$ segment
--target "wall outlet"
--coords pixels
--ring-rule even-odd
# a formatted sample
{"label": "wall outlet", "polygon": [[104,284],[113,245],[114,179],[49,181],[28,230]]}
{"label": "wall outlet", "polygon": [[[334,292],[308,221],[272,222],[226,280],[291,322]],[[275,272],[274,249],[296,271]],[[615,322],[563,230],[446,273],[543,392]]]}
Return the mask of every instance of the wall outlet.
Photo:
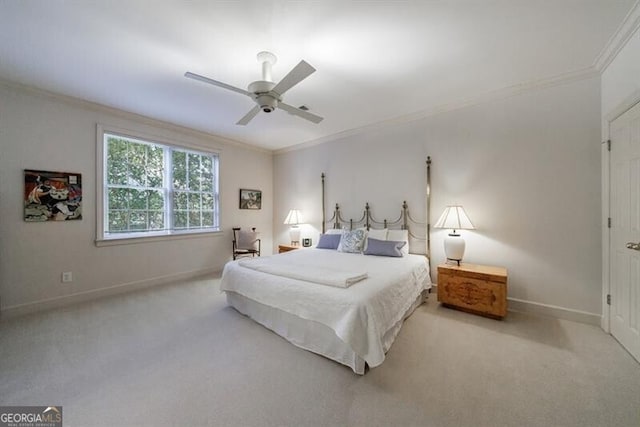
{"label": "wall outlet", "polygon": [[73,279],[72,272],[63,272],[62,275],[62,279],[61,279],[63,283],[68,283],[73,281]]}

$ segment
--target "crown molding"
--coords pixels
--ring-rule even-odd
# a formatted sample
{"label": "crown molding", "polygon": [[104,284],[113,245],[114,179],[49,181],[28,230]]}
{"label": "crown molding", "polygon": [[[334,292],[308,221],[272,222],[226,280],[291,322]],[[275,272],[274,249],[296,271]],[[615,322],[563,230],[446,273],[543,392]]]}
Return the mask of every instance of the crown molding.
{"label": "crown molding", "polygon": [[261,147],[244,142],[224,137],[195,129],[156,119],[150,117],[86,100],[50,91],[31,85],[27,85],[6,79],[0,78],[0,85],[10,89],[17,90],[28,93],[32,95],[48,98],[57,102],[61,102],[74,107],[112,115],[119,118],[136,121],[138,123],[182,134],[193,138],[204,139],[211,141],[217,144],[229,145],[254,151],[272,154],[273,150]]}
{"label": "crown molding", "polygon": [[620,51],[634,34],[640,27],[640,0],[637,0],[625,17],[623,21],[600,53],[596,58],[592,66],[601,73],[611,64]]}
{"label": "crown molding", "polygon": [[600,76],[599,70],[591,66],[585,68],[564,73],[541,79],[513,85],[490,91],[474,96],[449,103],[441,104],[428,109],[388,119],[308,141],[273,151],[276,155],[307,148],[326,143],[346,138],[367,132],[380,131],[390,127],[415,121],[439,114],[487,103],[547,88],[579,81]]}

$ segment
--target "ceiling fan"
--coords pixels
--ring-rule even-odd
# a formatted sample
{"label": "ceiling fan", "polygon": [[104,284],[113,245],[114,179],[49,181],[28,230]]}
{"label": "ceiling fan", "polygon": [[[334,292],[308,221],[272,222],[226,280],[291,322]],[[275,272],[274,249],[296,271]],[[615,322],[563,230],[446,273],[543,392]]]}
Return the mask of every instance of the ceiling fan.
{"label": "ceiling fan", "polygon": [[266,113],[270,113],[278,108],[317,124],[324,118],[301,109],[282,102],[282,97],[284,93],[316,71],[310,64],[302,60],[277,84],[272,81],[271,70],[272,66],[277,60],[276,56],[270,52],[263,51],[257,54],[257,59],[262,65],[262,80],[255,81],[249,84],[247,91],[191,72],[185,72],[186,77],[246,95],[253,99],[258,104],[235,124],[240,125],[247,125],[261,110]]}

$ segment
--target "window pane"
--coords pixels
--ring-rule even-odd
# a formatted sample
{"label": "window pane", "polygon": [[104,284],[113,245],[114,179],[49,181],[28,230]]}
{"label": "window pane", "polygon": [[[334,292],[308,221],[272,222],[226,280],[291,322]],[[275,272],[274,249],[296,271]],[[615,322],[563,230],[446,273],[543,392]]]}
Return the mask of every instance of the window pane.
{"label": "window pane", "polygon": [[108,140],[107,165],[107,179],[109,184],[127,184],[127,149],[128,145],[126,141],[110,137]]}
{"label": "window pane", "polygon": [[212,192],[214,187],[213,178],[213,174],[208,172],[203,172],[202,176],[201,185],[201,190],[203,191]]}
{"label": "window pane", "polygon": [[124,231],[128,230],[128,213],[121,211],[109,211],[108,227],[109,231],[113,232],[117,232]]}
{"label": "window pane", "polygon": [[200,206],[200,194],[198,193],[190,193],[188,199],[188,209],[191,211],[198,211],[201,209]]}
{"label": "window pane", "polygon": [[212,194],[208,193],[202,193],[202,209],[205,210],[213,210],[214,208],[214,199]]}
{"label": "window pane", "polygon": [[141,187],[146,185],[146,171],[145,173],[147,145],[130,142],[129,146],[128,157],[129,166],[128,181],[128,185],[138,186]]}
{"label": "window pane", "polygon": [[187,210],[188,208],[188,193],[184,192],[177,192],[177,190],[174,194],[174,201],[173,205],[174,209],[179,210]]}
{"label": "window pane", "polygon": [[135,231],[143,231],[147,230],[147,212],[143,211],[132,211],[130,215],[130,222],[129,226],[130,230]]}
{"label": "window pane", "polygon": [[197,228],[201,227],[200,211],[194,212],[190,211],[189,214],[189,228]]}
{"label": "window pane", "polygon": [[108,191],[108,204],[109,210],[124,210],[128,208],[128,190],[121,188],[110,188]]}
{"label": "window pane", "polygon": [[147,193],[148,192],[134,189],[129,190],[130,200],[130,205],[129,205],[131,209],[142,210],[147,210]]}
{"label": "window pane", "polygon": [[173,165],[172,169],[173,175],[173,185],[174,189],[179,190],[187,190],[187,172],[186,157],[186,153],[178,151],[173,151],[172,156]]}
{"label": "window pane", "polygon": [[188,165],[189,189],[193,191],[200,191],[200,181],[201,177],[200,164],[200,155],[194,154],[188,154]]}
{"label": "window pane", "polygon": [[148,208],[152,210],[162,210],[164,207],[164,193],[160,191],[148,190],[147,189],[148,204]]}
{"label": "window pane", "polygon": [[148,225],[149,230],[164,230],[164,211],[149,211],[148,213],[149,227]]}
{"label": "window pane", "polygon": [[211,211],[203,211],[202,214],[202,226],[205,227],[213,227],[214,223],[213,218],[213,212]]}
{"label": "window pane", "polygon": [[157,188],[163,188],[163,179],[164,169],[163,165],[164,161],[164,151],[162,147],[150,146],[148,150],[147,169],[146,167],[148,187]]}
{"label": "window pane", "polygon": [[183,229],[187,227],[187,212],[185,211],[175,211],[173,221],[174,219],[174,228],[181,229]]}

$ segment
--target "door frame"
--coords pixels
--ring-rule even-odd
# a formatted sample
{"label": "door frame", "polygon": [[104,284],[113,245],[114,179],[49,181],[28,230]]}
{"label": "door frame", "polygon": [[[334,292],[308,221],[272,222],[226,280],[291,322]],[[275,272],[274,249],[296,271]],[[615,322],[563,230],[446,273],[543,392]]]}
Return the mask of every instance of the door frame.
{"label": "door frame", "polygon": [[611,275],[610,264],[610,230],[608,226],[608,218],[610,218],[611,207],[610,190],[610,154],[607,143],[610,139],[610,125],[623,114],[640,102],[640,90],[636,90],[616,107],[605,115],[603,115],[602,128],[603,141],[601,145],[602,216],[602,308],[601,327],[605,332],[610,333],[610,305],[607,304],[607,296],[611,291],[611,286],[610,279]]}

